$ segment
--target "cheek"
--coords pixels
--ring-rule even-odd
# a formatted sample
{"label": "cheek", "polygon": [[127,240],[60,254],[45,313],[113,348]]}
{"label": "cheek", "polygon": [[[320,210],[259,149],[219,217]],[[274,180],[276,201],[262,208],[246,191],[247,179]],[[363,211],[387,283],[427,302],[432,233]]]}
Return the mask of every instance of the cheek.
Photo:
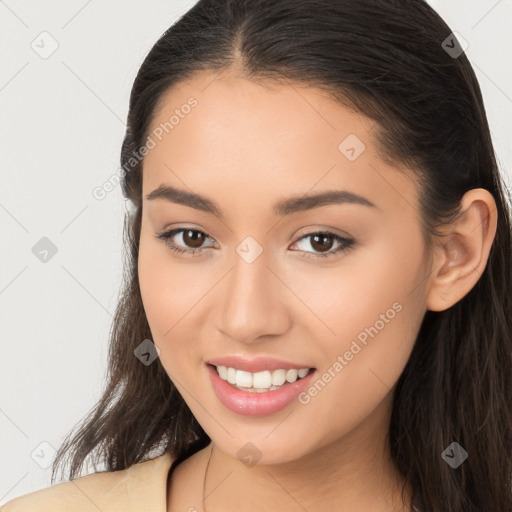
{"label": "cheek", "polygon": [[143,231],[141,238],[139,250],[138,268],[139,284],[143,303],[147,318],[154,336],[162,342],[166,338],[170,338],[175,329],[174,327],[191,306],[191,302],[198,300],[198,291],[194,292],[194,282],[190,280],[186,268],[180,268],[172,259],[171,250],[166,248],[164,243],[153,239],[149,233]]}
{"label": "cheek", "polygon": [[193,272],[193,265],[178,264],[173,260],[169,250],[160,242],[145,238],[143,234],[140,244],[138,266],[139,283],[144,310],[152,333],[152,339],[160,351],[160,361],[169,376],[179,388],[179,382],[186,381],[191,372],[201,361],[200,346],[190,339],[190,334],[199,332],[197,326],[204,324],[195,317],[200,309],[196,307],[206,291],[197,281],[197,272]]}
{"label": "cheek", "polygon": [[341,345],[363,333],[360,338],[364,341],[366,329],[376,324],[380,333],[393,330],[415,318],[422,312],[423,288],[418,286],[427,270],[423,268],[421,240],[414,240],[414,234],[408,238],[404,236],[403,245],[398,244],[396,236],[385,235],[364,246],[358,247],[341,258],[338,264],[329,268],[312,267],[306,272],[298,272],[296,268],[292,269],[289,275],[285,275],[287,280],[294,283],[294,291],[315,315],[304,315],[304,318],[316,319],[317,328],[323,324],[322,332],[331,334],[331,340],[339,340]]}
{"label": "cheek", "polygon": [[[317,337],[319,343],[318,347],[323,354],[320,380],[310,394],[323,398],[310,397],[312,403],[337,403],[346,412],[340,413],[340,421],[347,420],[346,411],[354,411],[356,415],[363,415],[374,408],[395,385],[409,358],[425,312],[424,291],[420,285],[426,272],[422,254],[423,246],[418,235],[411,232],[382,238],[367,248],[361,248],[345,258],[341,266],[320,282],[316,281],[315,292],[309,295],[311,309],[319,312],[320,317],[331,333]],[[302,286],[311,288],[310,279],[302,277]]]}
{"label": "cheek", "polygon": [[164,323],[168,323],[169,318],[165,312],[172,311],[172,298],[168,284],[166,280],[167,273],[158,251],[152,250],[150,242],[145,242],[142,238],[139,250],[138,270],[140,291],[145,311],[153,335],[159,337],[170,325],[165,326]]}

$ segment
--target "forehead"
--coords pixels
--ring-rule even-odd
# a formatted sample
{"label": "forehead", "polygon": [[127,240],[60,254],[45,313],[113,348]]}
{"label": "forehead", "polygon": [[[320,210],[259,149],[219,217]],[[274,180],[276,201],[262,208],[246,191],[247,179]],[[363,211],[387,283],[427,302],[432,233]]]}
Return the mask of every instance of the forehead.
{"label": "forehead", "polygon": [[363,195],[378,205],[382,188],[395,188],[395,195],[412,194],[412,183],[395,169],[391,168],[379,159],[374,148],[374,135],[377,128],[374,121],[334,101],[322,90],[293,83],[255,82],[233,74],[214,74],[205,72],[175,86],[163,94],[148,131],[157,145],[144,158],[143,185],[144,196],[162,184],[169,184],[211,195],[228,194],[236,190],[241,202],[257,198],[280,197],[336,188],[342,188]]}
{"label": "forehead", "polygon": [[[162,138],[167,140],[159,146],[163,150],[166,141],[177,146],[185,139],[192,137],[196,146],[202,141],[200,149],[210,149],[213,143],[218,150],[214,153],[231,150],[230,153],[237,153],[236,148],[245,149],[239,158],[246,160],[251,154],[263,149],[263,142],[269,150],[278,147],[289,161],[290,153],[326,152],[337,157],[339,153],[338,144],[350,132],[365,140],[367,149],[371,144],[372,132],[376,127],[374,122],[357,112],[352,111],[328,97],[326,92],[316,88],[295,83],[280,84],[274,81],[255,81],[230,73],[215,75],[204,72],[195,75],[192,79],[177,84],[163,94],[160,99],[150,127],[152,131],[160,129]],[[253,142],[259,143],[260,147],[252,147]],[[196,106],[188,107],[192,100]]]}

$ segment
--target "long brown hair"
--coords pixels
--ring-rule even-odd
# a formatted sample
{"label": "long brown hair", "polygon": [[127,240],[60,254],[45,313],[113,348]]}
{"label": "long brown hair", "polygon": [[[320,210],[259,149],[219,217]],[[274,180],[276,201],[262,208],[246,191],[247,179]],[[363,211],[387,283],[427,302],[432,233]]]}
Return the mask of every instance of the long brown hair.
{"label": "long brown hair", "polygon": [[[125,279],[110,334],[108,381],[102,397],[74,434],[69,434],[59,450],[53,466],[52,481],[67,456],[70,460],[69,480],[75,478],[89,456],[110,471],[120,470],[166,452],[182,460],[211,442],[158,361],[146,367],[133,354],[140,342],[152,338],[141,298],[137,268],[142,209],[142,158],[134,158],[147,141],[149,126],[159,101],[169,88],[203,70],[217,72],[235,65],[245,77],[290,81],[321,87],[339,101],[378,121],[377,148],[384,161],[405,164],[414,171],[421,185],[420,205],[426,244],[431,244],[438,233],[437,228],[456,218],[463,194],[473,188],[486,188],[495,199],[498,218],[497,231],[485,270],[471,291],[446,311],[426,313],[412,354],[396,386],[390,429],[391,453],[399,469],[421,494],[426,510],[459,512],[512,511],[512,280],[511,203],[498,169],[479,85],[472,67],[450,28],[428,4],[421,0],[200,0],[161,36],[142,63],[131,92],[126,133],[121,151],[122,191],[133,207],[126,215],[124,235],[126,244]],[[453,441],[459,443],[469,455],[466,461],[454,470],[440,456]]]}

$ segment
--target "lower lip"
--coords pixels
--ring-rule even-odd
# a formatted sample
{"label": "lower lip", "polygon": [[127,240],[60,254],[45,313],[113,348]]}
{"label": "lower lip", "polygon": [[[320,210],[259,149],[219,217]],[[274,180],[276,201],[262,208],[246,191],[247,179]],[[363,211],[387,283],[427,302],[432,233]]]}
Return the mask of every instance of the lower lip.
{"label": "lower lip", "polygon": [[231,411],[242,415],[255,417],[264,416],[275,413],[290,405],[305,388],[309,386],[315,370],[311,371],[308,375],[300,379],[293,383],[284,384],[280,389],[261,393],[244,391],[236,388],[226,381],[220,378],[215,367],[208,364],[207,366],[212,384],[214,390],[222,404]]}

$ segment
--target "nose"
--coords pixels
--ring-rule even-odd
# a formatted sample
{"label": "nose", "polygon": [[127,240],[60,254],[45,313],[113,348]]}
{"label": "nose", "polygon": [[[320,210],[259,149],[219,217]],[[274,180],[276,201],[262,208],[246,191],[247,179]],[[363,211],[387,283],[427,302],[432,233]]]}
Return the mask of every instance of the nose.
{"label": "nose", "polygon": [[290,327],[290,320],[291,316],[289,310],[291,293],[270,267],[263,252],[255,261],[249,263],[237,255],[234,261],[234,266],[226,278],[222,290],[223,295],[219,302],[220,311],[218,328],[223,334],[232,339],[245,344],[261,341],[270,336],[283,335]]}

